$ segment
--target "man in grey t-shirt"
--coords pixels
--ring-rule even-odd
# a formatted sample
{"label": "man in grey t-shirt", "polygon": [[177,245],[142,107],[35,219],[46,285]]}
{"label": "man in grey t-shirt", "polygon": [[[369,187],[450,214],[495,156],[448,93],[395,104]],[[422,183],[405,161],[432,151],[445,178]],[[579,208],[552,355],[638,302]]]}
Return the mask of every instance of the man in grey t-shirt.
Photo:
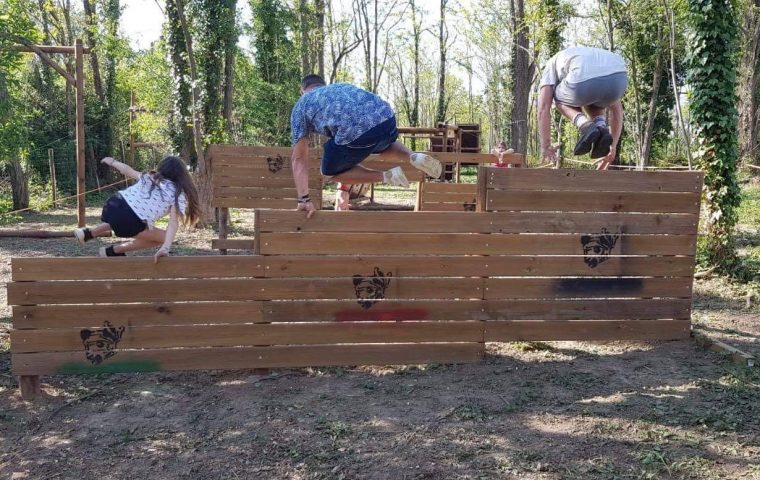
{"label": "man in grey t-shirt", "polygon": [[[574,155],[584,155],[591,152],[591,159],[601,159],[597,168],[606,169],[614,160],[622,129],[623,110],[621,100],[627,86],[627,74],[625,62],[620,55],[602,49],[586,47],[575,47],[560,51],[547,62],[541,78],[539,98],[539,133],[543,157],[547,160],[556,161],[557,152],[551,145],[551,124],[550,113],[552,101],[559,112],[572,121],[581,133],[574,149]],[[605,113],[606,108],[610,109],[609,129]]]}

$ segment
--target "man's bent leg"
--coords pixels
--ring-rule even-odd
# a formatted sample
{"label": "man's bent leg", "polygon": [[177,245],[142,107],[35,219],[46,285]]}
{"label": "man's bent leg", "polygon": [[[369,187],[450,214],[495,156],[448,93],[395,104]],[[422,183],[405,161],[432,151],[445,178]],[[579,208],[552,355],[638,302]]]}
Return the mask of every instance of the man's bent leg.
{"label": "man's bent leg", "polygon": [[588,118],[583,112],[581,108],[555,102],[556,107],[559,112],[573,122],[580,131],[580,135],[573,151],[574,155],[585,155],[591,151],[595,142],[599,139],[601,132],[597,127],[595,123]]}
{"label": "man's bent leg", "polygon": [[347,184],[368,183],[383,183],[383,172],[381,171],[369,169],[360,165],[356,165],[348,170],[330,177],[332,180]]}

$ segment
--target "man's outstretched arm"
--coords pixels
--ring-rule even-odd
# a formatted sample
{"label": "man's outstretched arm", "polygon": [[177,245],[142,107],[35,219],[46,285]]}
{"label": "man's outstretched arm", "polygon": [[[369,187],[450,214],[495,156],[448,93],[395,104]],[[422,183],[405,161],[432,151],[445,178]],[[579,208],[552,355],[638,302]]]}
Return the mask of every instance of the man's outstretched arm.
{"label": "man's outstretched arm", "polygon": [[311,217],[316,209],[309,197],[309,156],[308,137],[303,137],[294,146],[291,159],[294,181],[298,196],[298,210],[304,210],[308,212],[306,216]]}
{"label": "man's outstretched arm", "polygon": [[539,92],[538,105],[538,113],[539,135],[541,149],[543,159],[549,161],[556,162],[556,151],[551,144],[551,106],[553,101],[554,89],[553,85],[544,85]]}

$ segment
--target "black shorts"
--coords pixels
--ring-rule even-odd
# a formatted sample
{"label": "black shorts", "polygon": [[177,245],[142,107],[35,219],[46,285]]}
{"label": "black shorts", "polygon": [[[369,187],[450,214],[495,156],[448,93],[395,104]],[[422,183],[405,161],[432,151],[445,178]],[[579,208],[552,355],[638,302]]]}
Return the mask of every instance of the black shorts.
{"label": "black shorts", "polygon": [[147,224],[137,216],[130,206],[118,192],[109,198],[103,208],[101,216],[101,221],[109,224],[116,236],[127,238],[132,238],[147,228]]}

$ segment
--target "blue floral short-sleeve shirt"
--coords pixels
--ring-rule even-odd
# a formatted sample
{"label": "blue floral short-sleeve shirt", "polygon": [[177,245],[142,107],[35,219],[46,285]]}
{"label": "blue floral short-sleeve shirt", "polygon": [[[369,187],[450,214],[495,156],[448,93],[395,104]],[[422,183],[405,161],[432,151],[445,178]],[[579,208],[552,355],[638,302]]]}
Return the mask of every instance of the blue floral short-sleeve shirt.
{"label": "blue floral short-sleeve shirt", "polygon": [[394,116],[393,110],[388,103],[375,94],[346,83],[337,83],[317,88],[303,95],[293,108],[291,115],[291,131],[293,145],[313,132],[332,138],[337,145],[347,145],[374,127]]}

